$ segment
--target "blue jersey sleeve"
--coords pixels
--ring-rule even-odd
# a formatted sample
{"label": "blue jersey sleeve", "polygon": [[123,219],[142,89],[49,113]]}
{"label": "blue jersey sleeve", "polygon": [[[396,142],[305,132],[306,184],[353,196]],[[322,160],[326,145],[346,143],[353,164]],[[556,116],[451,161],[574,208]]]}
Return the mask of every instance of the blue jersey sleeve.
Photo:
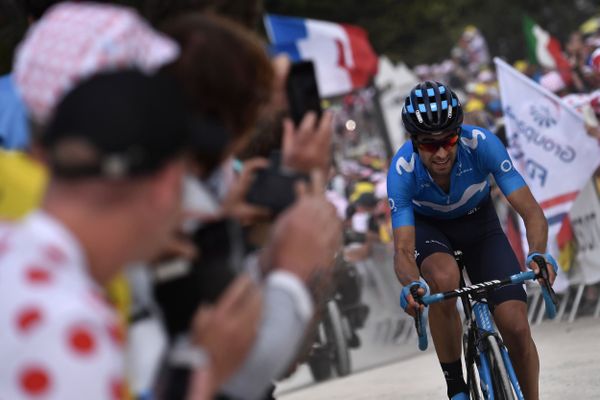
{"label": "blue jersey sleeve", "polygon": [[414,171],[415,162],[417,162],[415,153],[410,152],[410,156],[401,156],[400,152],[394,158],[389,168],[387,178],[387,188],[389,205],[391,210],[392,226],[394,229],[402,226],[414,226],[414,218],[412,202],[414,191],[416,186],[415,182]]}
{"label": "blue jersey sleeve", "polygon": [[[479,161],[482,168],[490,172],[494,177],[503,194],[507,196],[514,191],[526,185],[525,181],[515,168],[509,155],[506,149],[498,137],[492,133],[483,129],[477,130],[482,133],[485,137],[480,136],[480,146],[477,150]],[[473,130],[474,137],[478,136]]]}

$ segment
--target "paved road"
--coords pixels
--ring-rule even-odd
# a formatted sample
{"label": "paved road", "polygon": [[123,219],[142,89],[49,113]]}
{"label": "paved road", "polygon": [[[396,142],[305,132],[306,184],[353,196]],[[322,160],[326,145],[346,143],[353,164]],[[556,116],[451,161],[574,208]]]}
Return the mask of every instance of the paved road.
{"label": "paved road", "polygon": [[[532,328],[540,355],[542,368],[541,377],[541,400],[586,399],[600,399],[600,319],[585,317],[577,320],[571,325],[565,323],[546,322]],[[278,400],[341,400],[402,399],[437,400],[445,398],[445,388],[434,352],[429,350],[425,353],[412,353],[412,356],[404,354],[405,359],[391,364],[357,373],[350,376],[307,387],[310,380],[294,387],[288,382],[278,386]],[[391,347],[385,345],[386,352],[391,353]]]}

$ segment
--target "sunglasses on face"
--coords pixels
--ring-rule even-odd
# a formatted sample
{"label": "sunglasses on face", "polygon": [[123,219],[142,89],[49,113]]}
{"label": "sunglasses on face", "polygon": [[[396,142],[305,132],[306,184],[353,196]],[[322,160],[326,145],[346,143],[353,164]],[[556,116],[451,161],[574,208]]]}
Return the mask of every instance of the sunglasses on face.
{"label": "sunglasses on face", "polygon": [[443,140],[427,142],[417,142],[419,150],[433,153],[437,152],[442,146],[447,152],[458,143],[459,137],[458,133],[454,133],[448,137]]}

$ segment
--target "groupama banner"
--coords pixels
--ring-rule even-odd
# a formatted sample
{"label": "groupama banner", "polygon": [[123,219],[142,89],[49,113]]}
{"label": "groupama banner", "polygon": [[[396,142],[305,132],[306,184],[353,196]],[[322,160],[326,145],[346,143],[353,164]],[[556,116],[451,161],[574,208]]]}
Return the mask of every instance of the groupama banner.
{"label": "groupama banner", "polygon": [[495,60],[499,81],[510,154],[516,167],[527,182],[533,194],[544,210],[550,227],[549,236],[554,237],[578,194],[600,163],[600,146],[598,140],[587,135],[582,116],[573,109],[562,102],[560,98],[516,70],[500,59]]}

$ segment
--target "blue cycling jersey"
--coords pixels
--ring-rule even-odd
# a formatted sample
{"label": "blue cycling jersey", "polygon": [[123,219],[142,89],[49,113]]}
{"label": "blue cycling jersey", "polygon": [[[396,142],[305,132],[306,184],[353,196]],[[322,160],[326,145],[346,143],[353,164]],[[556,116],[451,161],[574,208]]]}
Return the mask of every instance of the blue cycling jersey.
{"label": "blue cycling jersey", "polygon": [[392,228],[414,224],[414,212],[427,216],[443,219],[450,219],[459,217],[474,211],[490,192],[490,174],[492,174],[505,196],[526,185],[524,180],[515,169],[505,148],[499,139],[486,129],[463,124],[455,161],[451,171],[449,194],[442,190],[434,181],[414,150],[410,139],[398,150],[391,163],[387,178],[387,188],[392,217]]}

